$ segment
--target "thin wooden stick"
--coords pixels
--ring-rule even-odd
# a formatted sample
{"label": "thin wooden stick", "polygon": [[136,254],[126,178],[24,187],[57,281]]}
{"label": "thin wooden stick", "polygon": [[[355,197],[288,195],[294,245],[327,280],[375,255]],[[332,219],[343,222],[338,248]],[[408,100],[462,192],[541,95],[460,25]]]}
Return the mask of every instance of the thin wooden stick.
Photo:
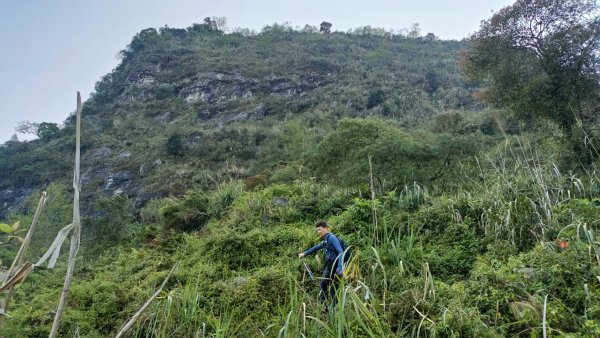
{"label": "thin wooden stick", "polygon": [[15,270],[19,268],[23,261],[27,252],[28,248],[32,235],[46,202],[46,192],[42,192],[35,214],[30,227],[26,236],[14,260],[13,261],[8,274],[6,280],[8,280],[8,278]]}
{"label": "thin wooden stick", "polygon": [[543,324],[542,322],[543,328],[543,338],[546,338],[547,336],[546,321],[546,317],[547,301],[548,295],[546,295],[544,299],[543,317]]}
{"label": "thin wooden stick", "polygon": [[148,307],[156,297],[160,294],[176,268],[179,264],[178,262],[171,270],[165,279],[160,287],[146,302],[130,319],[121,329],[115,337],[115,338],[119,338],[123,336],[134,324],[141,315]]}
{"label": "thin wooden stick", "polygon": [[378,223],[376,210],[375,197],[375,193],[373,177],[372,158],[373,157],[369,155],[368,159],[369,165],[370,187],[371,192],[372,216],[372,221],[374,228],[374,232],[373,236],[374,240],[374,245],[376,246],[378,242]]}
{"label": "thin wooden stick", "polygon": [[79,198],[80,190],[80,141],[81,119],[81,112],[82,108],[81,101],[81,97],[79,92],[77,92],[76,133],[76,143],[75,160],[73,184],[74,192],[73,219],[74,228],[71,237],[69,258],[66,276],[61,296],[49,338],[53,338],[57,335],[62,315],[66,304],[66,300],[69,290],[74,270],[77,253],[79,248],[81,224],[80,221]]}
{"label": "thin wooden stick", "polygon": [[430,319],[425,315],[418,310],[415,306],[413,306],[414,310],[424,319],[428,321],[433,324],[435,324],[435,322]]}
{"label": "thin wooden stick", "polygon": [[32,271],[33,267],[30,262],[26,262],[20,269],[15,272],[14,276],[9,277],[9,279],[5,282],[7,283],[0,288],[0,292],[5,290],[9,290],[9,295],[6,300],[0,299],[0,329],[2,328],[6,314],[8,306],[8,299],[14,295],[14,286],[17,284],[22,283],[25,279]]}
{"label": "thin wooden stick", "polygon": [[1,287],[0,288],[0,292],[10,289],[12,290],[13,287],[17,284],[22,283],[25,278],[31,273],[33,269],[33,265],[29,262],[25,262],[21,268],[15,272],[15,274],[8,279],[5,284]]}

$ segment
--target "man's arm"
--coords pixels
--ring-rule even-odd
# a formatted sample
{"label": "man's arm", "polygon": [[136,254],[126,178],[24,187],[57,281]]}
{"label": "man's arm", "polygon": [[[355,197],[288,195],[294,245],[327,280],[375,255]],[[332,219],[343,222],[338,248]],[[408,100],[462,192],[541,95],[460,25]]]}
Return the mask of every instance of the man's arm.
{"label": "man's arm", "polygon": [[322,242],[315,246],[299,254],[299,258],[303,258],[323,248],[326,244],[323,240]]}

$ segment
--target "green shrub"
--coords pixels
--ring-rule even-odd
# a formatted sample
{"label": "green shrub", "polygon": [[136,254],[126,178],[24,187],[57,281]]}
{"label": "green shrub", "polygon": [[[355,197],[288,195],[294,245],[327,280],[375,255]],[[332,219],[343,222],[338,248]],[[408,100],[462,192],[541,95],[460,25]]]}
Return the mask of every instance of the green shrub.
{"label": "green shrub", "polygon": [[193,192],[180,199],[172,198],[167,200],[166,204],[159,209],[160,215],[162,218],[166,229],[171,229],[185,231],[201,230],[206,225],[210,218],[209,209],[210,207],[208,198],[203,193],[197,192]]}
{"label": "green shrub", "polygon": [[84,222],[89,226],[87,240],[89,244],[98,245],[102,245],[105,243],[109,243],[113,244],[130,238],[133,233],[138,227],[135,221],[133,204],[126,195],[117,195],[109,197],[103,196],[98,197],[95,202],[93,208],[96,217],[90,218],[85,218]]}
{"label": "green shrub", "polygon": [[166,150],[167,154],[172,155],[182,155],[184,154],[186,149],[184,144],[182,135],[177,133],[175,133],[170,136],[169,137],[166,143]]}
{"label": "green shrub", "polygon": [[168,84],[160,84],[154,89],[154,93],[155,99],[160,100],[161,100],[173,97],[174,93],[174,89],[172,85]]}

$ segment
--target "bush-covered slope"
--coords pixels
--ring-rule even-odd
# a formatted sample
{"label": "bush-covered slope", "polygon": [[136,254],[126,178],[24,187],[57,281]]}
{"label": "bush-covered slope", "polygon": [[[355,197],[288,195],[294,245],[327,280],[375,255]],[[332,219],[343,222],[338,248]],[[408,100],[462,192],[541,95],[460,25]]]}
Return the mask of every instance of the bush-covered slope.
{"label": "bush-covered slope", "polygon": [[[114,223],[104,225],[115,231],[121,227],[127,234],[118,245],[103,249],[84,244],[61,333],[66,336],[78,333],[90,337],[112,336],[155,290],[172,267],[180,262],[165,291],[142,316],[131,335],[135,337],[208,336],[372,336],[446,336],[485,337],[541,334],[542,314],[546,311],[548,331],[554,335],[595,336],[600,329],[597,249],[595,232],[599,215],[597,198],[600,185],[594,176],[577,178],[559,173],[553,163],[537,158],[532,147],[514,139],[496,148],[496,154],[482,157],[479,181],[464,180],[460,187],[439,194],[417,184],[376,196],[377,225],[372,224],[373,202],[361,193],[301,179],[291,184],[275,184],[249,191],[240,180],[222,184],[213,192],[191,191],[184,197],[155,200],[142,209],[138,221],[121,217],[131,212],[112,207]],[[296,254],[317,242],[313,222],[321,217],[331,222],[333,231],[354,246],[354,274],[339,291],[340,306],[322,315],[315,287]],[[35,337],[47,335],[59,294],[64,266],[62,262],[57,270],[36,271],[17,292],[6,334]],[[320,259],[306,259],[313,271],[320,271]],[[61,215],[58,203],[48,209],[49,215]],[[112,200],[121,205],[127,201]]]}

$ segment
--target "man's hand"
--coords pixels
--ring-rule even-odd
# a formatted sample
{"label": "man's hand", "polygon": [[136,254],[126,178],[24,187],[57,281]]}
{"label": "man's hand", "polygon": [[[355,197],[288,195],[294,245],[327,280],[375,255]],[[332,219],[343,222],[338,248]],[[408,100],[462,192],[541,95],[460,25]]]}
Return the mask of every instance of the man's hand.
{"label": "man's hand", "polygon": [[298,254],[298,258],[301,259],[303,259],[305,257],[304,252],[302,252]]}
{"label": "man's hand", "polygon": [[340,277],[344,276],[343,275],[343,270],[339,268],[336,270],[336,275]]}

